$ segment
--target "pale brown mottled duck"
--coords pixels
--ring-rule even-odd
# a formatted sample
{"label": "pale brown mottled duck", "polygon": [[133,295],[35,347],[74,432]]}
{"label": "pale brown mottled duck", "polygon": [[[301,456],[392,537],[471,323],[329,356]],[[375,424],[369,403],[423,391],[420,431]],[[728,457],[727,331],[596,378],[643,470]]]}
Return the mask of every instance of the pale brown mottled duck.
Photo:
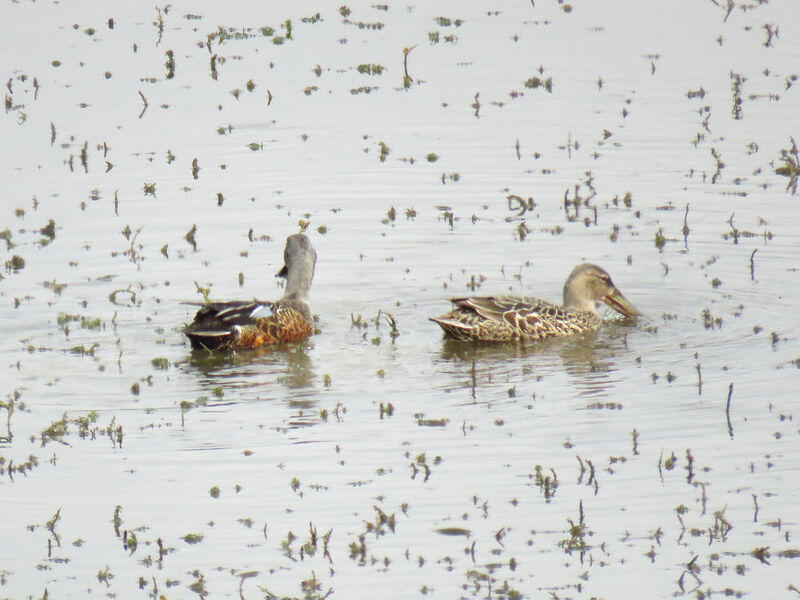
{"label": "pale brown mottled duck", "polygon": [[430,319],[442,327],[446,336],[463,341],[508,342],[518,340],[539,340],[551,337],[560,337],[598,329],[605,322],[596,312],[596,304],[601,301],[626,317],[636,317],[639,313],[617,288],[606,271],[597,265],[584,263],[574,268],[564,286],[562,307],[533,297],[506,296],[472,297],[451,299],[454,309],[439,317]]}

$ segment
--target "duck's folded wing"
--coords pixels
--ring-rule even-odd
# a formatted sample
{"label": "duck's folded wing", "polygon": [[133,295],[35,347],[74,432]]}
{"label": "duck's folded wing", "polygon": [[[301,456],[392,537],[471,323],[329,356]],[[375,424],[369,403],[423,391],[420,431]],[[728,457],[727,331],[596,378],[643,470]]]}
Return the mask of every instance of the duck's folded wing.
{"label": "duck's folded wing", "polygon": [[452,300],[459,309],[473,311],[481,318],[493,321],[499,321],[511,328],[515,337],[538,339],[558,334],[559,328],[572,328],[570,316],[562,308],[535,297],[509,296],[495,296],[491,297],[477,297],[457,299]]}
{"label": "duck's folded wing", "polygon": [[509,305],[503,297],[469,297],[465,298],[456,298],[450,299],[457,309],[472,311],[484,319],[503,320],[504,313],[509,309]]}
{"label": "duck's folded wing", "polygon": [[520,296],[488,296],[486,297],[477,297],[459,298],[450,300],[459,308],[464,308],[474,311],[484,318],[500,320],[508,320],[511,316],[547,314],[554,314],[562,309],[537,298]]}
{"label": "duck's folded wing", "polygon": [[234,326],[242,326],[251,324],[255,320],[269,317],[274,314],[275,306],[272,302],[254,301],[233,301],[231,302],[221,302],[203,303],[187,302],[187,304],[195,305],[200,307],[192,323],[186,328],[185,332],[197,335],[217,336],[223,334],[230,333]]}

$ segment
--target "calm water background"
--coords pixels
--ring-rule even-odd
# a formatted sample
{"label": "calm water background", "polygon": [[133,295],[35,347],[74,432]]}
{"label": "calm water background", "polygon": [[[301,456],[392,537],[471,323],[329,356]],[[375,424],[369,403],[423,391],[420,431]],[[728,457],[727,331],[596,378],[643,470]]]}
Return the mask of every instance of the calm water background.
{"label": "calm water background", "polygon": [[[510,598],[669,597],[727,593],[769,598],[797,597],[799,429],[792,416],[798,400],[798,199],[788,178],[774,173],[800,133],[800,14],[791,0],[726,5],[722,2],[558,2],[347,4],[348,9],[305,2],[175,3],[157,9],[140,3],[4,3],[0,63],[5,80],[0,230],[6,230],[0,297],[4,338],[0,443],[0,598],[167,597],[359,597]],[[446,311],[450,296],[512,292],[558,300],[569,269],[584,259],[604,265],[629,299],[647,315],[636,324],[614,323],[595,334],[529,346],[479,347],[445,342],[428,317]],[[192,354],[181,332],[203,287],[215,298],[278,298],[283,241],[303,220],[319,255],[311,302],[320,332],[303,345],[215,360]]]}

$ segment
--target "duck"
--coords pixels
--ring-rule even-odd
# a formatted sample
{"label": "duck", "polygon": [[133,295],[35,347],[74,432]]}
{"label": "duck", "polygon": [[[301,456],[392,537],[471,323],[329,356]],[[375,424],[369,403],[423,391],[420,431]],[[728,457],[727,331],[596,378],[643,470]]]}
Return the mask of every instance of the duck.
{"label": "duck", "polygon": [[211,351],[226,351],[242,349],[252,349],[282,343],[301,342],[313,334],[313,322],[309,304],[309,293],[314,274],[317,256],[312,244],[305,234],[299,233],[287,237],[284,253],[284,265],[276,275],[286,279],[285,291],[282,297],[275,302],[263,301],[186,302],[191,305],[200,306],[192,322],[183,329],[193,349],[203,349]]}
{"label": "duck", "polygon": [[610,275],[602,268],[592,263],[582,263],[574,268],[565,282],[563,293],[563,305],[559,306],[538,298],[521,296],[497,296],[452,298],[453,309],[447,313],[430,319],[441,327],[446,337],[461,341],[507,342],[520,341],[535,341],[553,337],[562,337],[596,330],[605,322],[598,314],[596,308],[599,302],[603,302],[625,317],[635,318],[641,314],[624,296],[612,281]]}

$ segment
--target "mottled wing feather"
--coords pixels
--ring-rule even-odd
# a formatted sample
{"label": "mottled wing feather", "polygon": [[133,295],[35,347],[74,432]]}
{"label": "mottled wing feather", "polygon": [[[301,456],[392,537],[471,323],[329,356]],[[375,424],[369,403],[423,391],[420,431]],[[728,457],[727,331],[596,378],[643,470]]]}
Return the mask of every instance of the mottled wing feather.
{"label": "mottled wing feather", "polygon": [[567,335],[595,329],[603,322],[597,316],[586,313],[575,313],[566,311],[560,307],[533,297],[498,296],[496,297],[478,297],[453,299],[454,308],[451,312],[433,320],[439,324],[448,336],[464,341],[477,340],[497,342],[517,340],[538,340],[550,337]]}

